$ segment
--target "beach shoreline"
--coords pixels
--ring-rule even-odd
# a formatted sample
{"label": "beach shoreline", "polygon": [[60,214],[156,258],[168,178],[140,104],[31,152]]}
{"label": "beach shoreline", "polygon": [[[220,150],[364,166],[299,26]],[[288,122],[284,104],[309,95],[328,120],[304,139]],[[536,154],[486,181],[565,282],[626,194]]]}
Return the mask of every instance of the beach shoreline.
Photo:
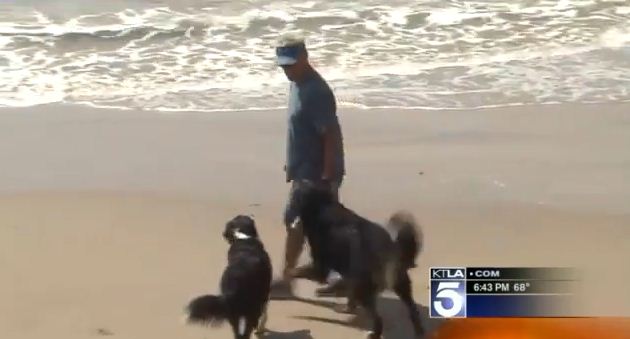
{"label": "beach shoreline", "polygon": [[[623,150],[630,141],[626,128],[630,123],[630,102],[604,105],[540,105],[471,110],[437,111],[340,108],[338,114],[344,131],[348,160],[347,185],[361,185],[367,180],[383,189],[410,191],[409,184],[432,181],[430,186],[413,187],[433,194],[430,198],[418,197],[426,201],[443,201],[449,204],[462,197],[474,203],[520,200],[527,203],[599,210],[622,214],[630,212],[624,201],[630,200],[630,185],[624,178],[630,159]],[[283,110],[167,113],[150,111],[99,109],[76,105],[45,105],[36,107],[0,109],[0,120],[3,130],[0,152],[5,165],[0,194],[45,190],[87,190],[159,192],[208,197],[216,185],[226,188],[224,177],[235,169],[237,178],[255,186],[245,193],[256,196],[268,190],[254,184],[257,178],[268,180],[284,194],[285,114]],[[378,175],[394,180],[375,182],[368,178],[373,172],[365,166],[380,166]],[[396,178],[403,174],[407,181]]]}
{"label": "beach shoreline", "polygon": [[[280,220],[288,188],[283,171],[286,116],[283,110],[203,113],[172,113],[100,109],[69,105],[47,105],[32,108],[0,108],[0,243],[8,279],[0,279],[0,294],[7,302],[0,305],[0,337],[24,339],[45,337],[71,339],[111,332],[118,338],[229,338],[229,328],[214,330],[181,325],[178,319],[187,300],[197,294],[216,292],[227,249],[219,235],[225,221],[237,214],[254,214],[277,273],[281,261],[284,231]],[[348,174],[340,191],[343,203],[379,222],[400,208],[412,211],[424,227],[425,248],[412,275],[415,297],[424,312],[428,303],[428,268],[434,266],[574,266],[586,269],[585,290],[589,296],[583,306],[593,315],[630,316],[630,293],[616,286],[630,277],[625,260],[630,256],[630,205],[630,182],[626,179],[630,169],[630,103],[598,105],[544,105],[461,111],[362,110],[341,108],[339,112],[345,139]],[[338,325],[349,319],[324,308],[297,302],[272,302],[269,325],[272,330],[306,339],[305,329],[315,338],[356,337],[363,325]],[[386,324],[404,316],[403,308],[388,300]],[[406,325],[400,331],[389,327],[385,338],[402,339],[408,335]],[[300,283],[300,293],[312,297],[313,284]]]}

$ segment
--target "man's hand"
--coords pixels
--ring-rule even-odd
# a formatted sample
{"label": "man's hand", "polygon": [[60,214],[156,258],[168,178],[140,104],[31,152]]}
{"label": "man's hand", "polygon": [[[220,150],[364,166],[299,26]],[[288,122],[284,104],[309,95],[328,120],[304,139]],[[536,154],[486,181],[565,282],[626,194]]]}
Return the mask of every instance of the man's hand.
{"label": "man's hand", "polygon": [[330,191],[332,190],[332,180],[331,180],[327,178],[322,178],[320,182],[318,183],[318,187]]}
{"label": "man's hand", "polygon": [[287,171],[287,166],[285,165],[283,166],[283,170],[285,173],[285,179],[287,183],[291,182],[291,178],[290,180],[289,175]]}

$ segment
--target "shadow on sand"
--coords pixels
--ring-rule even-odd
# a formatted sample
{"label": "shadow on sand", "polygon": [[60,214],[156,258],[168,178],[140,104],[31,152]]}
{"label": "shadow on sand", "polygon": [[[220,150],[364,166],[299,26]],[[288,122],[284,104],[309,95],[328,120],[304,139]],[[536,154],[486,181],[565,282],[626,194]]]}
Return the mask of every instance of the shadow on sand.
{"label": "shadow on sand", "polygon": [[[391,297],[381,296],[378,301],[378,311],[383,320],[384,328],[383,339],[405,339],[414,338],[413,330],[408,315],[407,310],[399,299]],[[348,320],[343,320],[305,315],[299,315],[293,316],[293,318],[351,327],[368,332],[371,328],[371,322],[369,318],[365,316],[364,312],[359,311],[357,315],[348,315]],[[428,338],[445,320],[429,318],[429,309],[424,306],[415,304],[420,314],[422,324],[425,331],[425,337]],[[328,308],[333,312],[337,312],[333,309],[341,303],[346,301],[342,297],[336,302],[303,298],[297,298],[296,301],[305,303],[316,306]]]}
{"label": "shadow on sand", "polygon": [[262,339],[313,339],[309,330],[299,330],[297,331],[287,332],[283,332],[269,331],[262,335],[256,337]]}

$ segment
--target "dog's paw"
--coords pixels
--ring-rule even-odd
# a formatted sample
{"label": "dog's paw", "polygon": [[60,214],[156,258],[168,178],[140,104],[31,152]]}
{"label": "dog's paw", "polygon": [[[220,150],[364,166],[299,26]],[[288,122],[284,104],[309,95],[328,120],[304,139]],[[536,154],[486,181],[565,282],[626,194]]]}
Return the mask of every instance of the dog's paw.
{"label": "dog's paw", "polygon": [[254,332],[254,333],[257,337],[261,337],[265,335],[268,331],[266,328],[257,328]]}
{"label": "dog's paw", "polygon": [[382,339],[382,337],[378,335],[371,331],[369,331],[368,333],[367,331],[366,339]]}

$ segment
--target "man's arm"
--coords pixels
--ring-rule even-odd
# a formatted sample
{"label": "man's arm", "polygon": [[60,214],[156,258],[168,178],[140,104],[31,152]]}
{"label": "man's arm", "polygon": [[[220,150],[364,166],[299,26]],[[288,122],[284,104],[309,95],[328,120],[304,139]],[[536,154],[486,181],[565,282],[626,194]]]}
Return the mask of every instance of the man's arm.
{"label": "man's arm", "polygon": [[331,92],[320,90],[309,94],[305,101],[305,112],[319,134],[323,147],[323,154],[321,179],[329,180],[335,177],[337,144],[340,142],[341,134],[339,128],[338,119],[336,113],[336,104],[334,96]]}
{"label": "man's arm", "polygon": [[324,154],[322,179],[329,180],[333,178],[335,174],[336,148],[340,138],[340,134],[338,128],[328,128],[323,131],[322,138]]}

